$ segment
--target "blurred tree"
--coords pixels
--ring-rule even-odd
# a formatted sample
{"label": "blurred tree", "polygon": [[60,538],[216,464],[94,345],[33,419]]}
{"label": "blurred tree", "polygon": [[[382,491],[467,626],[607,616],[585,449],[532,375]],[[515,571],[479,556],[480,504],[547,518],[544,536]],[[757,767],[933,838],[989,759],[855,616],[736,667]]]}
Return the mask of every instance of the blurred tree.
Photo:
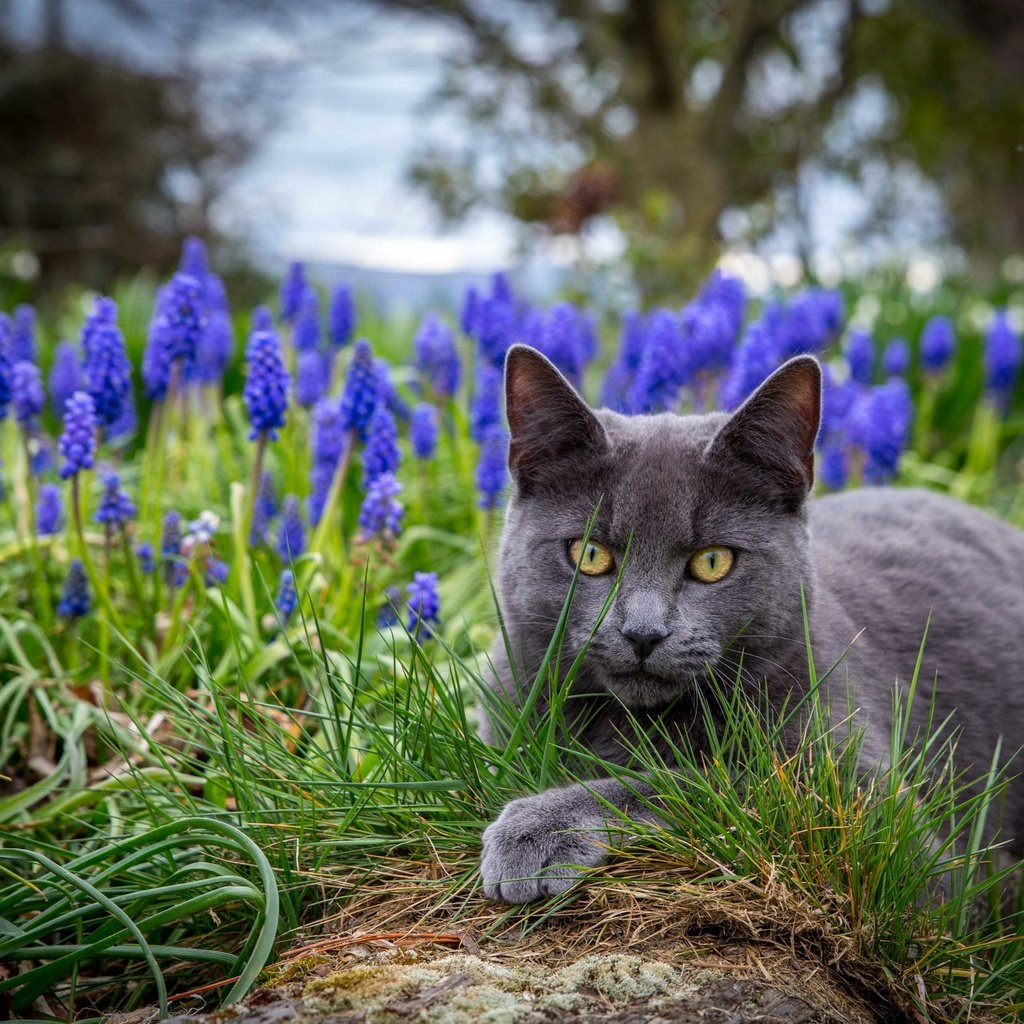
{"label": "blurred tree", "polygon": [[[39,6],[37,30],[29,40],[6,30],[11,21],[0,17],[0,250],[28,250],[39,260],[38,290],[56,291],[71,281],[98,288],[109,287],[114,276],[146,266],[164,270],[175,262],[184,233],[212,234],[211,212],[233,175],[251,154],[270,113],[260,75],[214,75],[189,60],[189,48],[213,17],[199,2],[164,5],[155,0],[109,0],[91,7],[92,16],[106,9],[113,26],[106,50],[69,39],[68,15],[85,13],[61,0],[46,0]],[[132,30],[141,31],[145,47],[134,50],[145,58],[130,60]],[[219,8],[254,7],[240,2],[219,4]]]}
{"label": "blurred tree", "polygon": [[459,29],[434,107],[456,111],[476,128],[468,145],[434,144],[418,154],[410,173],[448,219],[458,219],[479,206],[496,207],[552,233],[580,233],[594,218],[611,213],[625,232],[637,273],[647,294],[670,290],[703,274],[722,245],[725,224],[731,236],[756,242],[788,219],[799,240],[806,220],[801,179],[806,171],[844,175],[871,204],[862,230],[892,227],[900,206],[898,185],[935,184],[946,201],[930,237],[945,234],[983,265],[1024,243],[1024,38],[1019,0],[510,0],[378,0],[381,4],[443,19]]}

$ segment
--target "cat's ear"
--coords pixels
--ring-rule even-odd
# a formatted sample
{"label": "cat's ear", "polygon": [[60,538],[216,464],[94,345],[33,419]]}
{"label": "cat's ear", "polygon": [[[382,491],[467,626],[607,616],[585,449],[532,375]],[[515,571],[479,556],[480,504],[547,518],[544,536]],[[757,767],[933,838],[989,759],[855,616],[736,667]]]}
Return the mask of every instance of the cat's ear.
{"label": "cat's ear", "polygon": [[508,351],[505,363],[506,414],[510,431],[509,468],[521,491],[526,494],[547,482],[563,481],[567,462],[577,463],[606,453],[608,445],[604,430],[592,411],[572,386],[548,359],[530,346],[515,344]]}
{"label": "cat's ear", "polygon": [[748,470],[747,481],[758,490],[780,500],[793,511],[801,505],[814,481],[814,447],[820,425],[822,385],[821,368],[812,356],[799,356],[788,361],[763,382],[721,428],[708,447],[708,456],[730,456]]}

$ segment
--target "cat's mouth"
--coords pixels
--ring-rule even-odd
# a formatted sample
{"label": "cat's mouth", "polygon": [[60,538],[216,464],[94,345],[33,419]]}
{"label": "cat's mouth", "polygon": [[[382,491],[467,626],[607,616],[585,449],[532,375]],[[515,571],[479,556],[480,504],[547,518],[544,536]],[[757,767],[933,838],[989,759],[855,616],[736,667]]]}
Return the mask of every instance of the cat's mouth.
{"label": "cat's mouth", "polygon": [[630,668],[609,672],[611,688],[619,692],[628,703],[652,704],[676,696],[691,689],[707,672],[715,652],[693,650],[682,655],[674,654],[671,661],[671,666],[667,671],[657,664],[651,665],[652,659],[643,659]]}

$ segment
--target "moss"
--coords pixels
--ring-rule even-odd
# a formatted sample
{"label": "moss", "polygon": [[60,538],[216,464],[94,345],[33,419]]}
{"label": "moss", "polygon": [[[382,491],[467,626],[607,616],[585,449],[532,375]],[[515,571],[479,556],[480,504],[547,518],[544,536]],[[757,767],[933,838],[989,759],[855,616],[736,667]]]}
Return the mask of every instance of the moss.
{"label": "moss", "polygon": [[260,975],[259,981],[262,988],[274,989],[295,981],[304,981],[314,968],[328,962],[329,958],[321,953],[292,960],[266,968]]}

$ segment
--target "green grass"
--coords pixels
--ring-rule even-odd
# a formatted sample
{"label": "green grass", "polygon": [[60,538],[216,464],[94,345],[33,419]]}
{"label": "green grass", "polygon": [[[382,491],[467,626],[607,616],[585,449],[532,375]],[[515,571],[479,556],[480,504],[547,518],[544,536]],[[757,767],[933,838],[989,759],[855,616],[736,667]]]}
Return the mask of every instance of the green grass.
{"label": "green grass", "polygon": [[[57,619],[51,605],[80,541],[75,532],[35,541],[26,527],[27,483],[21,439],[11,422],[0,425],[5,497],[0,512],[0,769],[16,782],[0,798],[0,966],[0,1009],[55,1020],[78,1020],[151,1004],[181,1010],[180,994],[204,987],[206,1001],[230,1001],[250,989],[260,968],[344,908],[380,907],[437,921],[471,920],[484,932],[531,933],[595,912],[594,893],[618,900],[642,891],[646,915],[680,915],[680,894],[713,919],[724,894],[743,890],[745,920],[771,921],[783,941],[839,969],[886,1007],[925,1010],[935,1019],[1015,1018],[1024,1007],[1024,961],[1015,922],[998,911],[1000,882],[977,838],[1004,781],[992,776],[979,796],[951,766],[952,725],[937,722],[924,738],[908,734],[906,705],[896,708],[891,770],[867,777],[857,769],[857,736],[827,717],[814,697],[793,712],[805,723],[799,750],[786,752],[779,738],[781,720],[718,679],[727,728],[708,763],[677,749],[681,771],[640,747],[629,770],[602,764],[565,734],[558,697],[542,714],[537,699],[554,677],[562,694],[574,670],[561,655],[559,628],[521,716],[509,714],[504,745],[492,749],[477,737],[488,642],[501,630],[486,565],[499,523],[476,507],[472,476],[477,453],[465,430],[465,394],[444,410],[449,422],[436,459],[426,468],[404,459],[406,527],[395,544],[360,543],[354,530],[361,494],[355,471],[339,496],[340,523],[295,564],[301,609],[287,624],[276,618],[272,599],[282,565],[272,549],[249,550],[242,527],[254,452],[239,399],[236,366],[223,405],[211,394],[184,417],[176,406],[144,444],[103,454],[141,504],[135,539],[156,541],[162,512],[173,505],[189,520],[206,508],[222,517],[215,547],[232,568],[224,586],[207,586],[197,570],[174,592],[157,576],[139,577],[118,537],[109,544],[91,521],[99,483],[82,481],[84,531],[99,586],[92,615],[75,623]],[[508,799],[565,781],[607,775],[655,780],[664,830],[621,823],[630,840],[614,863],[562,897],[534,908],[487,908],[476,877],[480,833]],[[964,345],[961,367],[935,390],[932,428],[904,463],[902,480],[960,492],[1024,524],[1024,501],[1012,475],[1024,428],[1020,414],[970,427],[980,385],[976,351]],[[421,645],[402,629],[375,625],[386,587],[404,584],[418,568],[441,575],[442,626]],[[309,465],[306,414],[297,413],[266,458],[283,491],[305,494]],[[370,324],[375,347],[399,368],[407,360],[409,326]],[[139,353],[149,292],[135,285],[121,298],[130,348]],[[926,896],[951,877],[953,898],[937,904]]]}

